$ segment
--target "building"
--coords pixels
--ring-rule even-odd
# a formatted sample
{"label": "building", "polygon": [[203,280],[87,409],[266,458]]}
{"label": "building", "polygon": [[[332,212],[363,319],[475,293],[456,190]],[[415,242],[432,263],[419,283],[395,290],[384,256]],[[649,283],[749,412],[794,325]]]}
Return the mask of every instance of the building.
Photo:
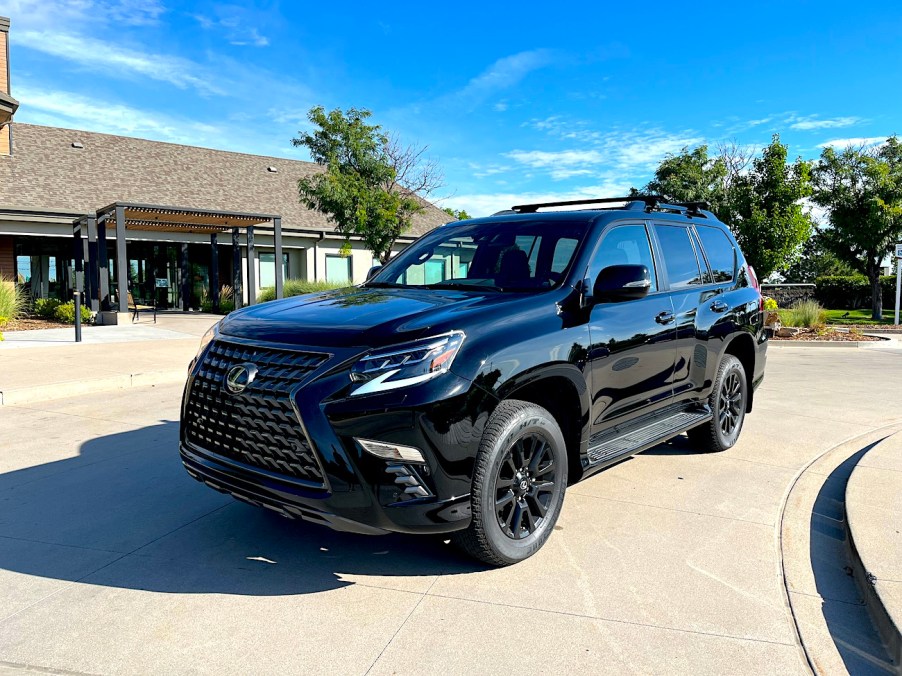
{"label": "building", "polygon": [[[17,278],[36,297],[71,298],[75,265],[72,225],[111,213],[111,205],[122,204],[165,207],[209,221],[211,212],[221,212],[215,226],[198,224],[190,219],[178,227],[158,228],[144,216],[128,221],[123,257],[116,247],[116,228],[109,228],[96,246],[106,247],[106,255],[99,255],[100,288],[118,290],[120,268],[127,269],[127,286],[137,299],[153,300],[161,307],[199,307],[202,299],[214,293],[210,282],[241,286],[244,303],[254,301],[247,291],[276,285],[276,269],[273,218],[280,221],[283,278],[360,283],[376,262],[359,240],[351,238],[349,255],[341,255],[345,239],[322,214],[305,208],[298,200],[297,180],[321,169],[313,163],[15,122],[13,117],[19,104],[11,96],[8,50],[9,20],[0,17],[0,278]],[[424,210],[415,217],[413,229],[396,243],[400,250],[418,236],[447,221],[449,216],[432,204],[424,203]],[[227,233],[240,215],[266,214],[255,222],[250,263],[246,239],[238,244],[239,258],[234,256],[232,237],[215,238],[216,233]],[[234,278],[236,269],[244,272],[244,285]]]}

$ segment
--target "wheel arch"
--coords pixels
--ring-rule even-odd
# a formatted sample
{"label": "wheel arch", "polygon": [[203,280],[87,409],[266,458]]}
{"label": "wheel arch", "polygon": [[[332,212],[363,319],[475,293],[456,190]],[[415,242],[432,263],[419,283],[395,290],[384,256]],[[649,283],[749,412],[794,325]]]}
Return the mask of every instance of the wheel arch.
{"label": "wheel arch", "polygon": [[726,344],[721,356],[721,361],[724,355],[728,354],[736,357],[742,365],[745,373],[748,391],[748,397],[747,401],[746,412],[751,412],[753,403],[754,393],[753,385],[756,353],[754,338],[748,333],[743,331],[737,334]]}

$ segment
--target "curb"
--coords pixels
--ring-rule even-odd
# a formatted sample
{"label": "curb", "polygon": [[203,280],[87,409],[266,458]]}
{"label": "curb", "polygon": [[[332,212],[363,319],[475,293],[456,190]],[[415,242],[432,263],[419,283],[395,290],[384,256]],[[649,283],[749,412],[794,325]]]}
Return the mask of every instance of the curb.
{"label": "curb", "polygon": [[186,369],[171,370],[117,375],[81,381],[74,381],[0,391],[0,406],[36,403],[63,398],[136,387],[180,383],[184,383],[187,377]]}
{"label": "curb", "polygon": [[782,340],[768,339],[768,346],[780,345],[782,347],[798,347],[798,346],[826,348],[866,348],[871,345],[882,345],[890,341],[835,341],[813,340],[809,341],[801,340]]}
{"label": "curb", "polygon": [[898,608],[890,609],[881,594],[878,581],[868,570],[855,538],[854,515],[858,510],[854,501],[849,500],[849,489],[854,483],[862,460],[866,459],[867,453],[855,468],[849,478],[846,488],[845,509],[846,513],[845,526],[849,547],[853,574],[863,594],[870,615],[894,663],[896,674],[902,675],[902,630],[897,622],[902,621]]}

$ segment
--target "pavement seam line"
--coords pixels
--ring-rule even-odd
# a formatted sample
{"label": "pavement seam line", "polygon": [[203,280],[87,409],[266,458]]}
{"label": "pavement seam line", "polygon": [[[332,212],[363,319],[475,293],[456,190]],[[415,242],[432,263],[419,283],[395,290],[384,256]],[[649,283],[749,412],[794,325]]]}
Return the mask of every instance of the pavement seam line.
{"label": "pavement seam line", "polygon": [[608,622],[688,634],[721,638],[732,640],[760,643],[789,647],[793,647],[793,643],[777,641],[766,639],[741,636],[681,628],[664,625],[659,625],[635,621],[574,612],[532,607],[463,597],[445,594],[435,594],[427,592],[430,597],[467,602],[520,610],[534,611],[538,612],[604,622]]}
{"label": "pavement seam line", "polygon": [[427,589],[420,597],[417,602],[391,637],[373,661],[364,674],[366,676],[369,674],[381,658],[384,653],[393,642],[403,628],[422,603],[423,601],[440,578],[441,574],[438,574]]}
{"label": "pavement seam line", "polygon": [[0,660],[0,666],[23,670],[23,672],[28,671],[34,673],[57,674],[65,676],[97,676],[90,672],[83,672],[46,667],[39,665],[24,663],[11,662]]}
{"label": "pavement seam line", "polygon": [[124,552],[77,545],[73,545],[26,538],[4,535],[0,534],[0,539],[5,539],[57,547],[71,548],[88,551],[111,554],[123,554]]}
{"label": "pavement seam line", "polygon": [[796,644],[802,654],[803,662],[812,674],[819,673],[815,668],[814,660],[808,653],[791,600],[790,592],[787,581],[783,542],[783,527],[789,498],[799,481],[814,464],[835,450],[847,444],[854,443],[863,438],[873,434],[880,434],[884,430],[902,425],[902,420],[897,420],[871,429],[843,440],[826,449],[814,457],[798,471],[784,494],[775,528],[775,535],[777,543],[778,563],[779,576],[785,604],[788,611]]}

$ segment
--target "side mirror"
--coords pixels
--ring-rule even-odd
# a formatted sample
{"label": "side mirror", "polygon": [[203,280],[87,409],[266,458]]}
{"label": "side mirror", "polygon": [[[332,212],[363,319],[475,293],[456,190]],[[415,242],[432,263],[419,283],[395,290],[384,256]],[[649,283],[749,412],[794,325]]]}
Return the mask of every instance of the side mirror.
{"label": "side mirror", "polygon": [[647,295],[651,287],[651,283],[649,271],[645,265],[610,265],[601,271],[595,281],[593,288],[593,298],[595,302],[613,302],[640,299]]}
{"label": "side mirror", "polygon": [[366,276],[366,281],[368,281],[383,267],[380,265],[375,265],[370,268]]}

